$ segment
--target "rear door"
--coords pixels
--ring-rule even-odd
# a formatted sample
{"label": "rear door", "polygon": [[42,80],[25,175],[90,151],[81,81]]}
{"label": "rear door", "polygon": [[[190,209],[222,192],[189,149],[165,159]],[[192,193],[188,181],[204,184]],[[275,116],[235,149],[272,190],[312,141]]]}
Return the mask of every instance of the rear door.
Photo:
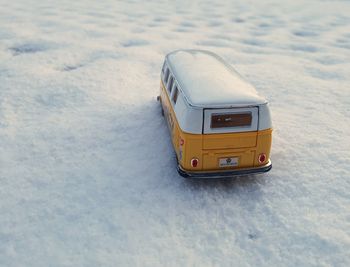
{"label": "rear door", "polygon": [[248,107],[244,108],[220,109],[205,109],[204,112],[203,137],[203,165],[205,169],[231,168],[240,167],[251,167],[254,163],[255,153],[255,149],[257,142],[258,118],[258,107]]}

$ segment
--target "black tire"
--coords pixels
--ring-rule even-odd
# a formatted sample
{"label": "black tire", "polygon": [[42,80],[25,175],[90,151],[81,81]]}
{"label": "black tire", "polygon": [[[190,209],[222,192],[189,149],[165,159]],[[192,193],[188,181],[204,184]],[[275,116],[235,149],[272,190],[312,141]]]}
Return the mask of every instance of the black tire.
{"label": "black tire", "polygon": [[161,110],[161,114],[164,118],[164,109],[163,108],[161,99],[158,101],[160,102]]}

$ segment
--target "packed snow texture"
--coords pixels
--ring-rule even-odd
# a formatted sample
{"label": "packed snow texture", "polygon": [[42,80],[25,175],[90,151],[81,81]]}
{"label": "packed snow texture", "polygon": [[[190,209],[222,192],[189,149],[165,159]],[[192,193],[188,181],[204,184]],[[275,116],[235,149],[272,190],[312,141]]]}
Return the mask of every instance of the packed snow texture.
{"label": "packed snow texture", "polygon": [[[178,1],[67,1],[0,0],[0,266],[350,266],[350,5],[349,1]],[[274,124],[272,155],[273,169],[269,174],[225,180],[186,180],[177,175],[175,158],[166,124],[155,99],[159,91],[160,73],[165,54],[180,48],[206,49],[215,52],[231,64],[269,100]]]}

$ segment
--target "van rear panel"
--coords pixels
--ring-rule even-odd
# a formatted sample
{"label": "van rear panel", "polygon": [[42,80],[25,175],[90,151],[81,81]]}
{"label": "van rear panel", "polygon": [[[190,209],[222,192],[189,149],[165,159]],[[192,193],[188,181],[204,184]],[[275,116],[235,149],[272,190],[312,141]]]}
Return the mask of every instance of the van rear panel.
{"label": "van rear panel", "polygon": [[[183,151],[180,161],[182,168],[186,170],[198,171],[226,170],[260,166],[266,163],[259,163],[258,156],[262,153],[266,154],[268,160],[270,156],[270,152],[272,135],[272,128],[256,132],[236,133],[232,134],[198,135],[180,133],[180,138],[184,140],[184,144],[181,150]],[[223,143],[227,142],[222,137],[228,138],[228,136],[233,137],[235,134],[241,141],[234,142],[236,147],[232,146],[227,146]],[[193,157],[199,159],[199,165],[195,168],[191,166],[190,162]],[[221,164],[227,160],[231,161],[230,164]]]}
{"label": "van rear panel", "polygon": [[258,107],[247,107],[243,108],[221,109],[204,109],[204,121],[202,145],[203,149],[202,151],[203,165],[206,170],[228,169],[250,167],[254,166],[255,153],[255,149],[257,145],[258,133]]}

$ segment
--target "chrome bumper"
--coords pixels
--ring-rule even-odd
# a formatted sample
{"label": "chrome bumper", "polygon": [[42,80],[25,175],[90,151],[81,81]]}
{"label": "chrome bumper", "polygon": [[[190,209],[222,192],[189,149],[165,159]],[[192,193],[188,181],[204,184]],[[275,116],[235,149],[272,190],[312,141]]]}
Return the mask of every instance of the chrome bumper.
{"label": "chrome bumper", "polygon": [[271,171],[272,165],[271,160],[269,160],[268,163],[262,166],[249,168],[244,168],[231,170],[213,171],[187,171],[183,169],[179,164],[177,168],[179,174],[184,177],[187,178],[230,178],[230,177],[246,175],[253,174],[268,172],[270,169]]}

